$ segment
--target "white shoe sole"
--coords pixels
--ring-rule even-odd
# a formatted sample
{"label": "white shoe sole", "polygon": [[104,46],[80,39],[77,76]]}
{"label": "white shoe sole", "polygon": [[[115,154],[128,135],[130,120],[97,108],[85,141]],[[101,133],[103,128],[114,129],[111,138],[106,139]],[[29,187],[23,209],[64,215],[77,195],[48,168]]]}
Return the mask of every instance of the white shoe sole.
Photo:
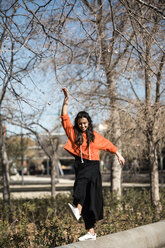
{"label": "white shoe sole", "polygon": [[[96,239],[96,235],[92,238],[88,238],[84,239],[81,237],[78,239],[80,242],[85,241],[92,240],[90,241],[95,241]],[[85,236],[85,235],[84,234],[84,236]],[[81,240],[81,238],[82,238],[82,239]]]}
{"label": "white shoe sole", "polygon": [[80,241],[78,242],[89,241],[95,241],[96,239],[97,238],[93,239],[87,239],[83,240],[77,239]]}

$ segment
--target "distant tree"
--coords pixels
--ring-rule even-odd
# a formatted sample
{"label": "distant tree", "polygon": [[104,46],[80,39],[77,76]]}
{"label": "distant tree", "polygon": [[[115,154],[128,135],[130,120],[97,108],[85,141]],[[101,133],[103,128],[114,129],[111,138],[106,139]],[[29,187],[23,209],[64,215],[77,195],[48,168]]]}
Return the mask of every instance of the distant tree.
{"label": "distant tree", "polygon": [[53,132],[49,131],[48,129],[41,125],[40,124],[40,128],[44,131],[44,134],[36,133],[38,132],[34,131],[33,125],[37,126],[37,123],[31,123],[28,128],[26,126],[25,128],[32,132],[35,136],[38,144],[42,149],[47,157],[48,157],[51,165],[51,195],[55,200],[56,193],[55,184],[55,180],[58,176],[58,156],[57,152],[59,143],[58,138],[53,135]]}
{"label": "distant tree", "polygon": [[[34,115],[34,120],[32,119],[32,115],[31,118],[27,118],[27,122],[24,121],[23,123],[16,121],[18,122],[14,123],[13,124],[21,126],[22,128],[30,133],[34,136],[36,140],[36,144],[38,144],[44,152],[45,154],[48,158],[50,162],[51,166],[51,195],[55,200],[56,193],[55,184],[55,180],[58,176],[58,156],[57,149],[58,151],[59,142],[58,138],[54,135],[54,130],[55,132],[56,128],[53,128],[53,130],[49,130],[38,122],[36,120]],[[40,131],[37,131],[38,126],[40,129]]]}
{"label": "distant tree", "polygon": [[[16,135],[8,136],[6,138],[6,148],[9,160],[16,164],[18,169],[18,166],[20,162],[22,154],[23,151],[24,156],[29,157],[27,158],[32,158],[34,155],[34,151],[33,153],[29,150],[29,146],[30,147],[35,145],[35,141],[28,137],[24,136],[21,138],[21,133]],[[23,142],[20,140],[23,139]],[[22,146],[23,143],[23,148]]]}

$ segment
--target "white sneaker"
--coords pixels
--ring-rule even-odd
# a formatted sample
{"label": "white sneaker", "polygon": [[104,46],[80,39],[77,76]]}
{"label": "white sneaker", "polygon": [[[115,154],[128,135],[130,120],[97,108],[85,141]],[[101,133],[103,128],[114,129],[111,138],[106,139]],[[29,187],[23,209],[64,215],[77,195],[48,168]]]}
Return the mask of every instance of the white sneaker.
{"label": "white sneaker", "polygon": [[73,207],[69,202],[68,205],[74,218],[78,221],[81,217],[80,213],[79,212],[78,208]]}
{"label": "white sneaker", "polygon": [[96,232],[93,236],[89,231],[88,233],[78,239],[80,241],[92,240],[96,240]]}

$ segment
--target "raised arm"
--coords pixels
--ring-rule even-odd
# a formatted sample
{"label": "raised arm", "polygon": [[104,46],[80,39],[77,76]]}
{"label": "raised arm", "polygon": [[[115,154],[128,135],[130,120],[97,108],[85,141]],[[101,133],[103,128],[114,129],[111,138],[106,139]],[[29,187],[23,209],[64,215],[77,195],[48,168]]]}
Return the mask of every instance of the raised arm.
{"label": "raised arm", "polygon": [[62,116],[66,114],[67,114],[68,107],[67,109],[69,97],[69,93],[67,88],[62,88],[62,90],[64,94],[64,99],[61,113]]}

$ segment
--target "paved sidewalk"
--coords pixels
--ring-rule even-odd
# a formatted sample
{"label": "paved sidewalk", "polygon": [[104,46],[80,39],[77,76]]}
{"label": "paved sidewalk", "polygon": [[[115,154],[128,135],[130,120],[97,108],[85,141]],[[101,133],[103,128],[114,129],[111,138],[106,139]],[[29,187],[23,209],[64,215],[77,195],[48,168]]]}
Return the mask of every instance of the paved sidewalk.
{"label": "paved sidewalk", "polygon": [[[51,187],[50,185],[51,181],[51,177],[47,176],[31,176],[24,175],[23,180],[22,182],[22,176],[18,175],[15,175],[10,177],[11,198],[37,198],[50,197],[51,195]],[[73,187],[74,181],[73,179],[61,178],[59,178],[56,183],[57,193],[66,193],[66,194],[70,193],[70,189]],[[2,198],[2,192],[0,192],[0,198]],[[14,191],[16,192],[11,192]]]}
{"label": "paved sidewalk", "polygon": [[[18,175],[15,175],[10,177],[10,184],[12,185],[16,185],[21,184],[21,185],[25,184],[23,185],[32,184],[30,185],[34,184],[36,185],[39,184],[50,184],[51,182],[51,177],[49,176],[38,176],[24,175],[22,179],[22,176]],[[57,179],[56,180],[56,184],[66,184],[71,183],[71,185],[74,181],[74,179],[63,178],[59,178]]]}
{"label": "paved sidewalk", "polygon": [[[51,195],[51,178],[48,176],[30,176],[24,175],[23,180],[23,184],[22,182],[22,178],[19,174],[15,176],[11,176],[10,181],[11,198],[27,198],[50,197]],[[56,192],[59,193],[63,193],[70,194],[73,188],[74,182],[74,178],[72,175],[70,178],[59,178],[56,182]],[[149,188],[151,184],[145,183],[122,183],[122,187],[125,188],[133,187],[136,188]],[[102,182],[103,188],[110,188],[110,182]],[[0,197],[2,197],[2,192],[0,192]],[[159,185],[165,187],[164,183],[163,185]]]}

